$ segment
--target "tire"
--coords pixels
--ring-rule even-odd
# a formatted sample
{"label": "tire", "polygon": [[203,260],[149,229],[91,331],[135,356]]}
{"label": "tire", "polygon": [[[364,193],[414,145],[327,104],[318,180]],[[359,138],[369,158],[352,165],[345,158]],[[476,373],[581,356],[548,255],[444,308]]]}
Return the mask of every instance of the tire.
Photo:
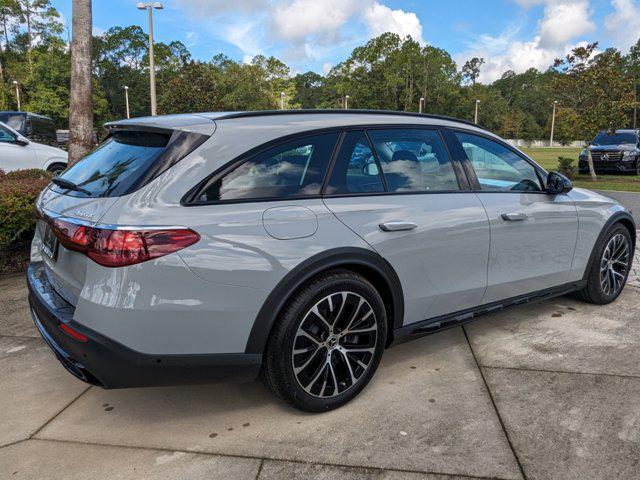
{"label": "tire", "polygon": [[[579,298],[587,302],[600,305],[608,304],[616,300],[623,290],[630,271],[633,258],[633,245],[630,232],[624,225],[617,223],[612,225],[595,247],[595,255],[587,275],[587,285],[575,295]],[[626,257],[624,253],[625,247],[627,251]],[[610,273],[612,268],[616,273]]]}
{"label": "tire", "polygon": [[347,270],[334,270],[317,276],[302,286],[291,296],[276,322],[268,340],[263,359],[261,377],[266,386],[279,397],[292,406],[303,411],[318,412],[328,411],[342,406],[358,395],[366,386],[376,371],[385,347],[387,335],[387,319],[382,299],[374,287],[362,276]]}
{"label": "tire", "polygon": [[51,173],[51,174],[55,176],[58,175],[64,171],[67,167],[67,165],[62,163],[54,163],[47,168],[47,171]]}

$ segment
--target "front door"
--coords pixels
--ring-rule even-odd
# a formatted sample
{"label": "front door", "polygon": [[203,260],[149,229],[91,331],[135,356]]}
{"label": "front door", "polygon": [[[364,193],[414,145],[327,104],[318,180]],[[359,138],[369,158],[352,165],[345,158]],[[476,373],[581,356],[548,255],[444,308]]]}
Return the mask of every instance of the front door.
{"label": "front door", "polygon": [[489,245],[489,228],[486,213],[478,197],[466,187],[464,176],[456,173],[462,166],[451,161],[438,129],[390,128],[346,132],[326,189],[325,204],[341,221],[354,231],[391,264],[400,279],[405,299],[404,325],[477,306],[486,289],[486,274]]}
{"label": "front door", "polygon": [[6,172],[21,169],[35,168],[35,152],[28,146],[24,146],[16,144],[14,134],[0,125],[0,169]]}
{"label": "front door", "polygon": [[526,158],[507,146],[488,137],[459,131],[448,137],[457,140],[466,154],[469,177],[488,215],[491,231],[487,292],[482,300],[484,304],[543,290],[564,284],[568,282],[577,237],[578,225],[577,211],[573,201],[566,194],[552,195],[545,193],[541,172]]}

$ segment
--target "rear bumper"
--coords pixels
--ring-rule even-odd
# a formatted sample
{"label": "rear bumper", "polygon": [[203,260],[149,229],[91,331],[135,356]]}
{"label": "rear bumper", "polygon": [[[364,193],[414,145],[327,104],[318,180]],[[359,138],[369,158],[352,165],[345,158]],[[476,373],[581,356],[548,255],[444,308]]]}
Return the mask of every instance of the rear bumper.
{"label": "rear bumper", "polygon": [[[27,277],[31,312],[37,328],[58,359],[69,372],[83,381],[106,388],[117,388],[206,383],[221,381],[252,381],[257,377],[261,363],[261,354],[152,355],[138,352],[85,327],[73,320],[74,307],[66,302],[50,287],[41,261],[29,265]],[[59,327],[63,323],[88,338],[85,343],[70,336]]]}

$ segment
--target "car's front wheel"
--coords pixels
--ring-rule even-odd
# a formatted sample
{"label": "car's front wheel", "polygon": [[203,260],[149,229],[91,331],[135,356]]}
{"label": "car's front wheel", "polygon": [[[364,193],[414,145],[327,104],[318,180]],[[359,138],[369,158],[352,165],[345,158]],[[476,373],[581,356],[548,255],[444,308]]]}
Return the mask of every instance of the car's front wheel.
{"label": "car's front wheel", "polygon": [[620,295],[627,281],[633,259],[633,242],[629,231],[624,225],[617,223],[611,227],[595,247],[594,259],[587,275],[587,285],[578,294],[579,298],[594,304],[607,304],[613,301]]}
{"label": "car's front wheel", "polygon": [[334,409],[353,399],[369,382],[377,368],[385,346],[387,331],[386,315],[382,299],[374,287],[362,276],[350,271],[337,270],[317,276],[293,294],[274,327],[267,344],[262,370],[262,378],[271,390],[294,407],[307,411],[318,412]]}

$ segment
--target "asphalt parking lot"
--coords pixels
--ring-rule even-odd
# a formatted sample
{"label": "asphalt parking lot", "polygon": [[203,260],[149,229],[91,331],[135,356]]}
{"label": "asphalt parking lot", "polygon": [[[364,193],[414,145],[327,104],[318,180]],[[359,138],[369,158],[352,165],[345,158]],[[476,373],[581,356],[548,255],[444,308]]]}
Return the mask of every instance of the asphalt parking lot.
{"label": "asphalt parking lot", "polygon": [[502,479],[638,479],[640,469],[640,253],[636,252],[636,268],[622,297],[609,307],[596,307],[565,297],[521,307],[388,350],[371,385],[353,402],[336,411],[320,415],[300,413],[273,399],[259,383],[107,391],[86,385],[70,377],[39,338],[28,312],[23,275],[0,277],[0,479],[14,479],[184,478],[228,479],[429,479],[481,478]]}

